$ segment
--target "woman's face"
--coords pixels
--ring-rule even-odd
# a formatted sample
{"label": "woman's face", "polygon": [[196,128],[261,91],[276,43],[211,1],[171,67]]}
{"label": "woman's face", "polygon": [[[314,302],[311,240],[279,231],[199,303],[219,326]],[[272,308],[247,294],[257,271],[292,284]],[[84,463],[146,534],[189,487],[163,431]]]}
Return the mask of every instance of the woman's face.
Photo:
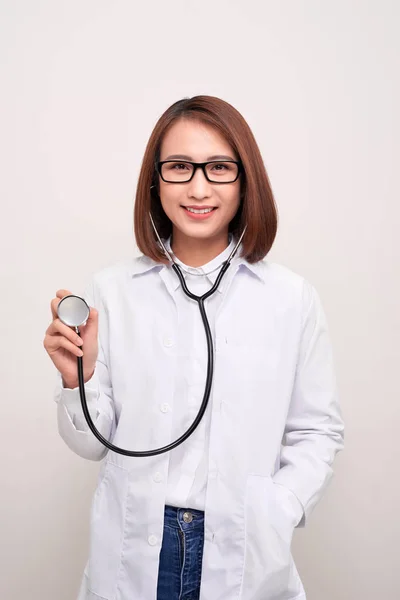
{"label": "woman's face", "polygon": [[[240,204],[240,176],[235,182],[224,184],[208,182],[203,172],[199,167],[190,182],[182,183],[166,183],[159,177],[161,204],[166,214],[173,224],[173,237],[175,241],[178,236],[181,243],[184,238],[203,240],[228,240],[228,225],[234,217]],[[214,128],[199,122],[181,119],[173,124],[165,136],[161,146],[160,157],[161,162],[172,158],[196,162],[205,162],[211,160],[235,160],[239,159],[232,148]],[[206,218],[196,219],[185,207],[205,208],[210,206],[214,209]]]}

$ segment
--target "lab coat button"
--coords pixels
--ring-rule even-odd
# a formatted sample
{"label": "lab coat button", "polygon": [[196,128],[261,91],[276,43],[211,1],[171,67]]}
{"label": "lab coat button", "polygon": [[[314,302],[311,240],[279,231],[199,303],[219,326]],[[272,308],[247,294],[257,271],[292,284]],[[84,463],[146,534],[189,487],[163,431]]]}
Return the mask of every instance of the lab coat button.
{"label": "lab coat button", "polygon": [[154,481],[158,483],[162,481],[162,474],[160,472],[156,472],[153,477]]}
{"label": "lab coat button", "polygon": [[171,347],[173,344],[173,339],[169,337],[165,336],[163,340],[164,346],[169,347]]}
{"label": "lab coat button", "polygon": [[151,535],[148,537],[148,541],[149,545],[154,546],[157,544],[157,537],[155,535]]}
{"label": "lab coat button", "polygon": [[170,407],[168,403],[164,403],[160,405],[160,408],[161,412],[166,413],[170,410]]}

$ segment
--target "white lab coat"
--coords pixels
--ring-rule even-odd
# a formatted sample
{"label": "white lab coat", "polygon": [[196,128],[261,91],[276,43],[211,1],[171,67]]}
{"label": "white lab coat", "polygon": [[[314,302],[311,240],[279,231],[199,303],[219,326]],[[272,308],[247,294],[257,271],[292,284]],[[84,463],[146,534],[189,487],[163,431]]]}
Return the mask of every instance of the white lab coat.
{"label": "white lab coat", "polygon": [[[334,456],[343,446],[343,425],[338,400],[331,346],[324,313],[317,291],[308,281],[288,268],[265,259],[253,265],[237,255],[221,283],[225,295],[215,318],[215,372],[210,402],[211,420],[201,593],[200,600],[305,600],[305,591],[290,552],[294,526],[303,527],[331,478]],[[177,350],[175,340],[177,313],[173,294],[178,278],[171,268],[141,256],[97,271],[83,295],[99,312],[99,355],[95,373],[85,388],[90,411],[100,432],[117,445],[141,451],[170,443]],[[126,457],[106,450],[88,430],[81,411],[78,389],[64,390],[59,373],[56,395],[59,433],[69,447],[83,458],[102,461],[91,511],[89,558],[85,568],[78,600],[155,600],[169,458],[169,453],[147,458]],[[204,339],[204,366],[206,362],[206,344]]]}

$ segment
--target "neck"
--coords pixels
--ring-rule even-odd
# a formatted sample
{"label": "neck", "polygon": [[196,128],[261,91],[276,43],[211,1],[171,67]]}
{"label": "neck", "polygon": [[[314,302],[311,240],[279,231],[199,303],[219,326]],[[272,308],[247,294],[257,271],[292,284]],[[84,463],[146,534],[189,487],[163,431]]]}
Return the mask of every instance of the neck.
{"label": "neck", "polygon": [[201,239],[184,236],[178,231],[174,229],[171,241],[171,248],[175,256],[181,261],[188,266],[197,267],[201,266],[209,262],[227,248],[229,236],[227,232],[213,238]]}

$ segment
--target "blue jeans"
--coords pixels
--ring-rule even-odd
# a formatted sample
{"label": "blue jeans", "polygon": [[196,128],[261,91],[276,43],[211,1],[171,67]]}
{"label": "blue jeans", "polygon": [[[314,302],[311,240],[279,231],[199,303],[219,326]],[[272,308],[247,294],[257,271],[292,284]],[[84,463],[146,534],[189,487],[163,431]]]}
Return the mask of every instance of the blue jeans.
{"label": "blue jeans", "polygon": [[157,594],[157,600],[198,600],[200,591],[202,560],[204,540],[204,513],[198,510],[177,508],[166,505],[164,516],[164,528],[162,544],[160,553]]}

